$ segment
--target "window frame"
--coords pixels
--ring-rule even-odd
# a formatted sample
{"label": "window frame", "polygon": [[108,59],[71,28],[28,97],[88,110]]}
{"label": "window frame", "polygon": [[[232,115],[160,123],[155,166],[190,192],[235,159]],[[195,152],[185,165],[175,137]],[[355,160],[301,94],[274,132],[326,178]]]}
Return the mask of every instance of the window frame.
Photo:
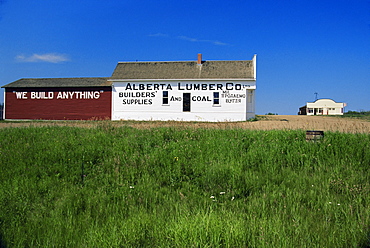
{"label": "window frame", "polygon": [[213,106],[221,106],[220,101],[220,92],[213,92]]}
{"label": "window frame", "polygon": [[162,91],[162,105],[169,105],[169,92],[167,91]]}

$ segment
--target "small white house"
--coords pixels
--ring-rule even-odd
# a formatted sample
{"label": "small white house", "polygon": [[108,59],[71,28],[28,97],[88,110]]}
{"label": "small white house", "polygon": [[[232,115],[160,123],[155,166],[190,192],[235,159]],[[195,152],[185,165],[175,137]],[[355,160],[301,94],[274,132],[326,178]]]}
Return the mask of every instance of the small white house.
{"label": "small white house", "polygon": [[314,102],[307,102],[307,105],[304,106],[300,108],[299,114],[302,115],[343,115],[346,104],[344,103],[335,102],[334,100],[330,99],[319,99]]}
{"label": "small white house", "polygon": [[201,55],[198,53],[198,61],[147,62],[119,62],[109,80],[112,85],[112,120],[152,120],[207,121],[214,122],[223,121],[244,121],[255,117],[256,64],[256,54],[252,60],[234,61],[203,61]]}

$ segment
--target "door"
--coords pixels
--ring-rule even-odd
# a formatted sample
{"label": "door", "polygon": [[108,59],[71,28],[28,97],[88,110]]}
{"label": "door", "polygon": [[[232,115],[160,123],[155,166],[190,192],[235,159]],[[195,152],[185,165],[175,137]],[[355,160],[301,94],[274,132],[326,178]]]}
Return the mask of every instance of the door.
{"label": "door", "polygon": [[183,112],[190,112],[190,106],[191,94],[189,93],[183,93]]}

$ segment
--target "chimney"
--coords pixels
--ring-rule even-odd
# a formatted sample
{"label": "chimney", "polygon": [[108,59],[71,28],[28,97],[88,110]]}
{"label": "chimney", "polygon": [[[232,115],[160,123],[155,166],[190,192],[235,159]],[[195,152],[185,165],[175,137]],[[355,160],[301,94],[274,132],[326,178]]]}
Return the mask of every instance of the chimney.
{"label": "chimney", "polygon": [[198,57],[197,64],[200,65],[202,64],[202,54],[200,53],[198,53]]}

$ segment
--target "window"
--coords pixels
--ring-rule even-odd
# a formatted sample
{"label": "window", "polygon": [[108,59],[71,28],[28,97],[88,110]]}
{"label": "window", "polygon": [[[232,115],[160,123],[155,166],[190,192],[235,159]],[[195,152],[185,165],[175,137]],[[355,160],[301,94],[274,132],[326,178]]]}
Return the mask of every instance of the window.
{"label": "window", "polygon": [[190,112],[191,102],[191,93],[183,93],[183,112]]}
{"label": "window", "polygon": [[313,113],[313,108],[308,108],[308,113]]}
{"label": "window", "polygon": [[215,105],[219,105],[220,104],[219,93],[220,92],[213,92],[213,104]]}
{"label": "window", "polygon": [[166,105],[170,104],[169,103],[168,91],[163,91],[163,93],[162,104]]}

